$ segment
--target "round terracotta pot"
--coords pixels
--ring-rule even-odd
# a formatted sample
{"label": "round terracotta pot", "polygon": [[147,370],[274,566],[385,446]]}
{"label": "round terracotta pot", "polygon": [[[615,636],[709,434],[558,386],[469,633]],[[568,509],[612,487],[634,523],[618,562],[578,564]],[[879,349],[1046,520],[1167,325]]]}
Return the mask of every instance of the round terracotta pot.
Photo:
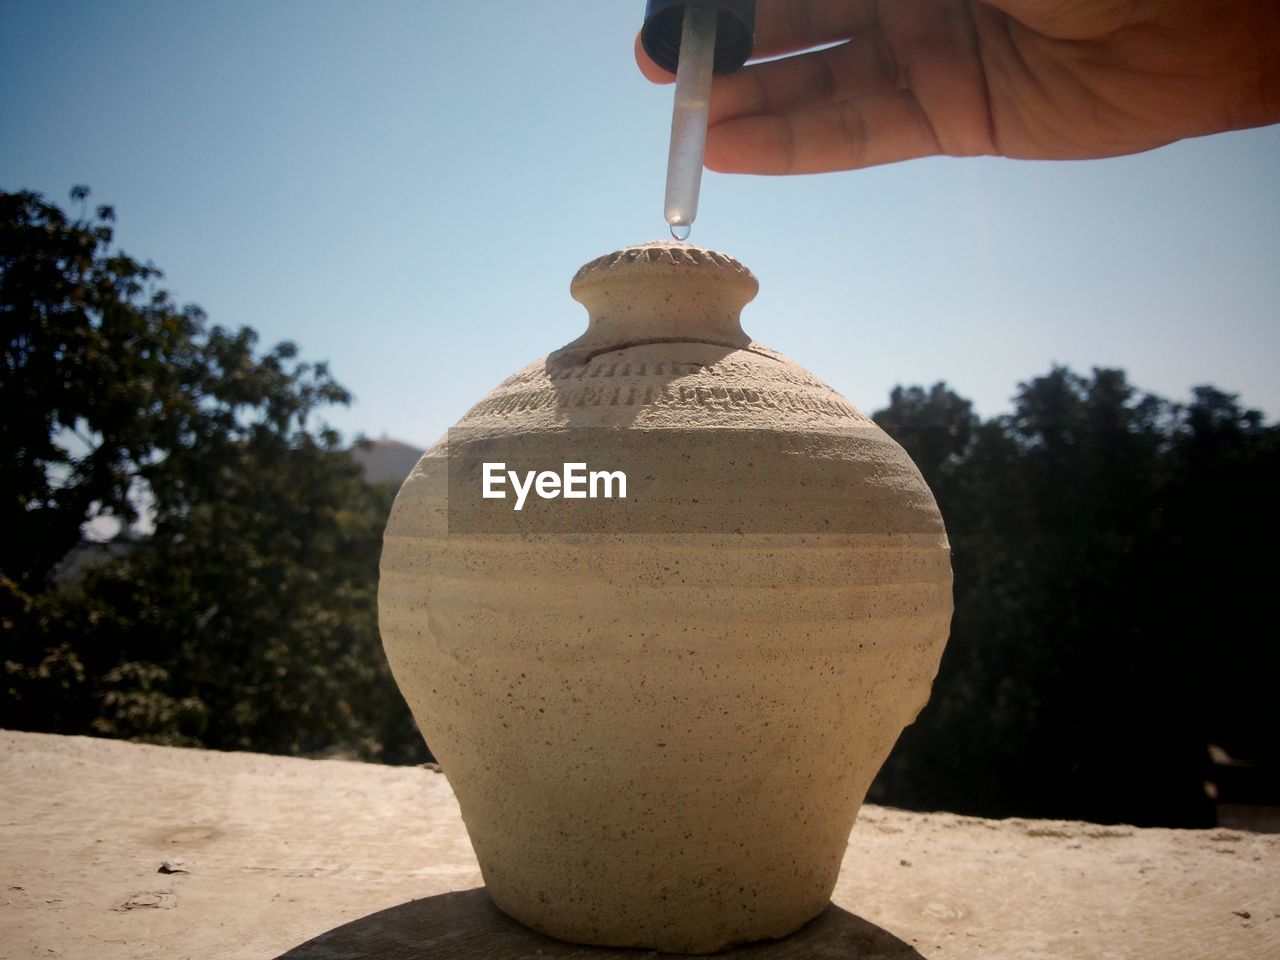
{"label": "round terracotta pot", "polygon": [[[424,456],[399,493],[386,532],[379,597],[382,637],[397,681],[455,792],[490,893],[498,907],[533,928],[575,942],[696,953],[790,933],[827,904],[865,791],[900,733],[925,704],[946,638],[952,607],[948,541],[933,497],[903,449],[822,381],[743,334],[737,316],[758,289],[754,276],[732,258],[686,245],[660,243],[628,248],[585,265],[570,288],[591,316],[584,336],[505,380]],[[513,500],[480,497],[482,462],[518,463],[558,472],[566,458],[627,475],[627,498]]]}

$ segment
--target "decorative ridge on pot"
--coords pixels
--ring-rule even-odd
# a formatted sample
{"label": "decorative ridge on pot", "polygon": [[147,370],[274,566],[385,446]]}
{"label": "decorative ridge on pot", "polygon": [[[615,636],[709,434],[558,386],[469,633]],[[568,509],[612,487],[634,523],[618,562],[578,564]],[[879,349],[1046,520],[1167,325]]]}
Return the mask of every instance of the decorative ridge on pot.
{"label": "decorative ridge on pot", "polygon": [[661,241],[631,246],[592,260],[577,271],[570,285],[571,296],[587,308],[590,320],[587,332],[547,358],[551,367],[580,364],[601,353],[643,343],[672,342],[696,342],[753,350],[751,339],[742,329],[739,318],[742,308],[756,296],[759,282],[741,262],[725,254],[686,244]]}
{"label": "decorative ridge on pot", "polygon": [[746,278],[758,288],[758,281],[747,267],[735,258],[723,253],[685,243],[666,241],[654,241],[627,247],[596,258],[583,265],[576,273],[571,283],[571,289],[598,271],[629,265],[642,269],[647,265],[685,267],[729,270]]}

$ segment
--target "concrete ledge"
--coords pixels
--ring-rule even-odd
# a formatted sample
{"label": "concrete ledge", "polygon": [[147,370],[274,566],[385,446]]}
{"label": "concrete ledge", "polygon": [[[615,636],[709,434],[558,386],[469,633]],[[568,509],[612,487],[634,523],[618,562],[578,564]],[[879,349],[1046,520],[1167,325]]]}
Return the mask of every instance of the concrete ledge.
{"label": "concrete ledge", "polygon": [[[643,952],[596,950],[551,941],[512,922],[491,906],[445,777],[427,770],[154,747],[113,741],[0,731],[0,956],[131,959],[430,957],[485,960],[525,957],[636,958]],[[831,908],[797,935],[776,943],[720,955],[757,958],[871,957],[894,958],[1272,958],[1280,956],[1280,836],[1231,831],[1144,830],[1059,821],[988,820],[866,807],[858,820]],[[159,873],[163,861],[179,860],[176,873]]]}

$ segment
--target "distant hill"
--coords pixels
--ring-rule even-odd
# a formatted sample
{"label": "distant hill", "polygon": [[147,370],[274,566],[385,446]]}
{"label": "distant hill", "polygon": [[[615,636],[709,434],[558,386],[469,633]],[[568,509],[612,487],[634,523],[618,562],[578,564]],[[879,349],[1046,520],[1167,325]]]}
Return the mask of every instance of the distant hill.
{"label": "distant hill", "polygon": [[352,449],[353,456],[362,467],[367,480],[371,483],[393,482],[398,485],[406,478],[424,451],[418,447],[388,438],[384,437],[356,444]]}

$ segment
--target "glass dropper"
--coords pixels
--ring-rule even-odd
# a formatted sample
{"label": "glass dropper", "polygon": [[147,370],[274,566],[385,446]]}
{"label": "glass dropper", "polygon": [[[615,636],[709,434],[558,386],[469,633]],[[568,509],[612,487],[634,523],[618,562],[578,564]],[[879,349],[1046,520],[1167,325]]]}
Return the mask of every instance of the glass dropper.
{"label": "glass dropper", "polygon": [[712,76],[715,58],[718,6],[715,0],[686,0],[677,67],[665,200],[665,217],[676,240],[683,241],[688,238],[697,212],[704,157]]}

